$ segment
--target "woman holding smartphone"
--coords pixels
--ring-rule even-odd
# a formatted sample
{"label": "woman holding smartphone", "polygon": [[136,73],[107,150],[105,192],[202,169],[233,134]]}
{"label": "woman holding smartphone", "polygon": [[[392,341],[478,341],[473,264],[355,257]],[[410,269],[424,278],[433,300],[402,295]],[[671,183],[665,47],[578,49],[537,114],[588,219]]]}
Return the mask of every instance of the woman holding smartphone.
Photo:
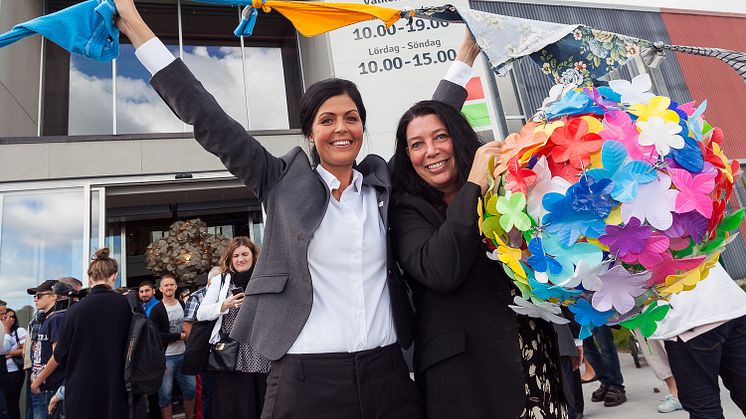
{"label": "woman holding smartphone", "polygon": [[[210,339],[211,344],[220,341],[222,336],[229,336],[240,308],[244,301],[244,290],[249,282],[259,251],[258,245],[247,237],[235,237],[227,246],[219,262],[223,274],[213,279],[197,312],[197,321],[217,320]],[[221,418],[236,417],[252,419],[258,418],[261,413],[266,385],[266,375],[269,371],[270,361],[251,348],[248,344],[240,343],[235,372],[211,372],[214,378],[214,417]]]}

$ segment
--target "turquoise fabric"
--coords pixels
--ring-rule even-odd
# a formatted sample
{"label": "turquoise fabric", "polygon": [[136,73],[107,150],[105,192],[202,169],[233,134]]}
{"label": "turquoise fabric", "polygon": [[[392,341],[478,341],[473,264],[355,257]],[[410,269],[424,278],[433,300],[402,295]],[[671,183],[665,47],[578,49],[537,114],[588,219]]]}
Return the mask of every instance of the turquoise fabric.
{"label": "turquoise fabric", "polygon": [[9,45],[31,35],[38,34],[43,36],[59,45],[71,53],[79,54],[98,61],[109,61],[117,57],[119,53],[119,29],[114,25],[113,20],[116,10],[113,0],[87,0],[57,12],[39,17],[24,23],[14,26],[11,31],[0,35],[0,48]]}

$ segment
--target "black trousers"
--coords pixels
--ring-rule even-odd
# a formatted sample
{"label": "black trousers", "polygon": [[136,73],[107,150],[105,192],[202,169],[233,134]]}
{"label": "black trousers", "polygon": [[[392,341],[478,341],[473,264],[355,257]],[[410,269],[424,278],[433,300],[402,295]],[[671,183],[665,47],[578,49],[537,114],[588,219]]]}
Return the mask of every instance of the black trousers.
{"label": "black trousers", "polygon": [[352,353],[286,355],[278,361],[274,361],[267,381],[267,391],[261,419],[419,419],[425,417],[422,399],[410,377],[399,346],[395,344],[387,347]]}
{"label": "black trousers", "polygon": [[[19,407],[21,390],[22,390],[25,378],[24,371],[23,370],[6,373],[2,380],[1,388],[6,400],[8,414],[10,419],[20,419],[20,412]],[[2,362],[6,361],[2,358]]]}
{"label": "black trousers", "polygon": [[252,419],[259,419],[262,410],[266,388],[267,374],[234,372],[227,373],[215,372],[210,372],[213,379],[213,417],[217,419],[229,418]]}

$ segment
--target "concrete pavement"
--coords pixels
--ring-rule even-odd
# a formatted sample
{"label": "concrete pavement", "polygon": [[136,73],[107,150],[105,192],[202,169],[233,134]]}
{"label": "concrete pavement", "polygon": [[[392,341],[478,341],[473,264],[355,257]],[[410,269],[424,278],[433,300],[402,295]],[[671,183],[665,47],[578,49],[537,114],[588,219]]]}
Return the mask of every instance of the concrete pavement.
{"label": "concrete pavement", "polygon": [[[604,407],[602,402],[595,403],[590,400],[591,393],[599,386],[598,382],[588,383],[583,385],[585,405],[585,418],[594,419],[685,419],[690,416],[683,410],[665,414],[657,413],[657,407],[668,392],[665,383],[657,379],[650,368],[643,360],[641,368],[636,368],[630,353],[619,353],[628,401],[619,406],[613,407]],[[738,408],[729,397],[729,393],[721,383],[721,401],[723,406],[725,418],[743,418],[744,414]],[[653,392],[655,388],[660,389],[658,393]]]}

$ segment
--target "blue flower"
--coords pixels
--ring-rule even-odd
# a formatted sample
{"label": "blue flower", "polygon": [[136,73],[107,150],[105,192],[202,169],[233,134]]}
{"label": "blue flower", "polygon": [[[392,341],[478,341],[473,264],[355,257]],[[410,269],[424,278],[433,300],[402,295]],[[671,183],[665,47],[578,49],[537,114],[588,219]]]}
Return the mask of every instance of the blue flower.
{"label": "blue flower", "polygon": [[608,214],[615,203],[608,193],[612,187],[609,180],[589,183],[587,176],[581,176],[579,182],[571,186],[564,195],[557,193],[547,193],[541,202],[548,212],[542,219],[542,223],[547,231],[555,234],[561,244],[569,247],[578,240],[581,234],[590,237],[596,238],[605,233],[605,224],[604,219]]}
{"label": "blue flower", "polygon": [[575,304],[568,306],[569,310],[575,314],[574,320],[581,326],[588,328],[588,332],[595,327],[599,327],[605,324],[615,311],[612,310],[601,312],[597,310],[587,301],[581,298],[576,301]]}

